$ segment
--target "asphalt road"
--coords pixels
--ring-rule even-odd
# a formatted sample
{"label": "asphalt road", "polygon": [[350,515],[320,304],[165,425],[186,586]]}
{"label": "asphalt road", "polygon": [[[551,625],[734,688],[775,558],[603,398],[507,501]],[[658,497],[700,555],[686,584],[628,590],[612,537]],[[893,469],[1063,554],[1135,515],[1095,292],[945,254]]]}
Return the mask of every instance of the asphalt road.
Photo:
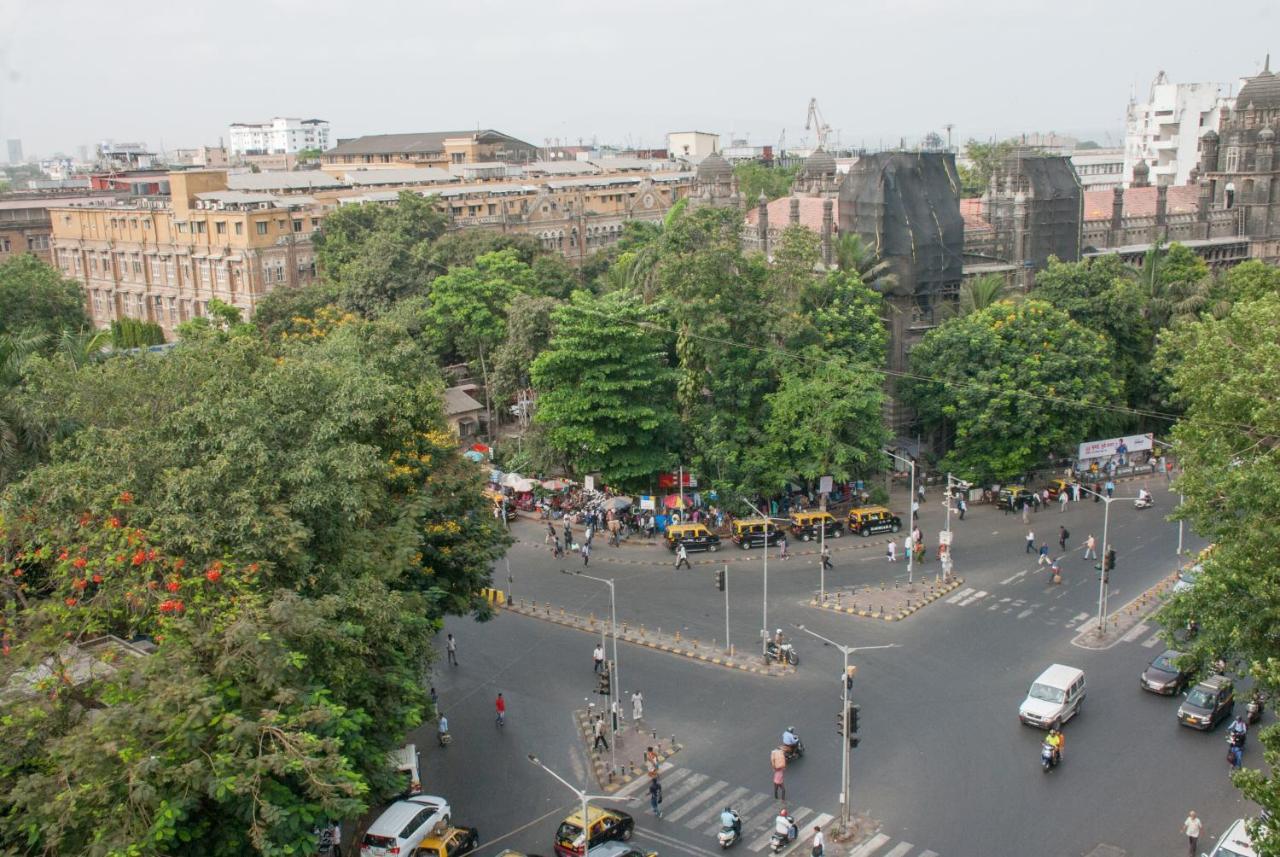
{"label": "asphalt road", "polygon": [[[619,648],[622,688],[645,693],[645,727],[678,740],[685,748],[670,760],[662,820],[651,816],[646,802],[629,805],[638,822],[637,843],[653,851],[705,856],[717,852],[714,815],[726,800],[747,808],[747,836],[737,849],[765,855],[763,834],[780,803],[772,799],[767,754],[787,724],[798,728],[810,752],[787,770],[787,803],[804,826],[837,815],[841,748],[833,725],[839,706],[840,653],[792,628],[798,623],[850,646],[896,645],[858,654],[854,698],[861,706],[861,746],[853,752],[853,809],[881,821],[881,831],[857,857],[1020,854],[1083,855],[1106,843],[1133,855],[1186,853],[1179,823],[1193,807],[1207,822],[1203,845],[1250,810],[1228,782],[1223,729],[1206,735],[1176,725],[1176,701],[1139,691],[1136,677],[1162,646],[1154,627],[1139,628],[1105,652],[1076,647],[1071,639],[1096,616],[1099,581],[1078,547],[1091,530],[1101,539],[1103,504],[1085,502],[1032,515],[1031,526],[1055,548],[1059,523],[1072,533],[1061,586],[1050,586],[1024,549],[1026,528],[1018,517],[972,506],[965,522],[953,518],[955,570],[965,586],[902,622],[890,623],[813,609],[807,602],[819,586],[816,556],[769,561],[769,624],[793,635],[803,661],[796,677],[771,678],[739,673],[624,644]],[[446,749],[436,747],[431,723],[419,731],[425,790],[449,797],[457,820],[480,828],[484,857],[504,848],[549,855],[556,824],[577,802],[571,791],[526,759],[532,753],[571,783],[589,783],[586,757],[570,712],[597,698],[591,662],[592,636],[509,613],[483,625],[460,619],[447,626],[459,640],[459,667],[438,666],[433,677],[456,740]],[[616,580],[619,620],[724,642],[724,596],[713,587],[714,564],[676,572],[665,549],[596,547],[589,569],[577,558],[551,559],[534,524],[515,525],[522,539],[510,552],[513,595],[607,617],[608,587],[560,573],[562,567]],[[1109,602],[1117,609],[1176,566],[1177,525],[1162,520],[1177,499],[1153,479],[1157,508],[1142,512],[1119,500],[1112,505],[1111,539],[1119,554]],[[1041,733],[1017,722],[1017,708],[1035,675],[1054,661],[1085,669],[1089,689],[1083,713],[1067,725],[1064,765],[1045,775],[1037,764]],[[736,644],[756,645],[761,624],[762,561],[736,550],[694,557],[729,562],[731,633]],[[887,563],[882,540],[845,537],[837,542],[828,587],[905,579],[905,562]],[[935,545],[942,512],[931,501],[922,513],[927,542]],[[619,760],[639,759],[644,737],[631,733],[620,747]],[[493,699],[500,690],[509,702],[507,726],[494,725]],[[933,575],[939,566],[931,560],[916,572]],[[1261,761],[1251,741],[1245,764]],[[1202,545],[1187,533],[1188,551]],[[507,575],[499,562],[494,582]]]}

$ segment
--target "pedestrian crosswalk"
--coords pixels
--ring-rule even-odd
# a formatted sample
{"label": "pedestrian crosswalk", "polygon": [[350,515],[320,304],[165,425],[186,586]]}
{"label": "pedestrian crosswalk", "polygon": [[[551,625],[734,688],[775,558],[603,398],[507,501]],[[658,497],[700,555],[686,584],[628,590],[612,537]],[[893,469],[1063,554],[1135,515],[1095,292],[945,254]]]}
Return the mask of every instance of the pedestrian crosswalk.
{"label": "pedestrian crosswalk", "polygon": [[[771,793],[756,791],[667,763],[661,770],[660,779],[663,786],[662,817],[656,819],[646,811],[642,817],[637,810],[638,838],[648,836],[659,842],[671,844],[688,832],[715,841],[721,828],[719,815],[726,806],[732,807],[742,819],[742,841],[737,847],[756,854],[770,855],[769,846],[780,802],[774,799]],[[849,857],[940,857],[934,850],[917,849],[912,843],[894,840],[883,834],[877,834],[851,850]],[[788,805],[787,809],[801,831],[801,842],[794,846],[795,855],[808,853],[807,841],[815,824],[826,829],[836,816],[805,806]],[[647,784],[647,778],[642,777],[621,789],[617,794],[641,796]]]}
{"label": "pedestrian crosswalk", "polygon": [[[1096,612],[1075,612],[1051,603],[1052,597],[1035,600],[1006,596],[973,587],[966,587],[957,590],[942,603],[957,607],[968,607],[1011,616],[1015,620],[1034,620],[1050,626],[1058,626],[1070,630],[1081,630],[1088,627],[1090,621],[1096,619]],[[1121,643],[1136,643],[1145,648],[1151,649],[1164,644],[1159,627],[1153,623],[1143,622],[1136,625],[1121,638]]]}

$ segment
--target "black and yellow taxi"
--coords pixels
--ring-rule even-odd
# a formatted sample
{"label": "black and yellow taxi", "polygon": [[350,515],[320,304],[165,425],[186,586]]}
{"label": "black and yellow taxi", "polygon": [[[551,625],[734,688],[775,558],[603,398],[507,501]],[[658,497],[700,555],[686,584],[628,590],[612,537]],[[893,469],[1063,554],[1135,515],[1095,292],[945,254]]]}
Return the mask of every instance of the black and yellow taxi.
{"label": "black and yellow taxi", "polygon": [[719,549],[721,540],[718,534],[714,533],[703,523],[668,524],[664,536],[667,546],[673,554],[682,544],[688,552],[698,551],[709,551],[713,552]]}
{"label": "black and yellow taxi", "polygon": [[1024,486],[1007,486],[999,490],[996,504],[997,508],[1018,511],[1025,503],[1030,502],[1032,492]]}
{"label": "black and yellow taxi", "polygon": [[888,532],[895,533],[899,532],[902,527],[900,517],[893,515],[887,508],[880,506],[853,507],[848,513],[847,520],[849,532],[865,537],[878,533]]}
{"label": "black and yellow taxi", "polygon": [[[635,825],[631,815],[621,810],[604,807],[588,806],[590,836],[586,848],[593,848],[606,842],[631,840]],[[556,832],[554,847],[556,857],[581,857],[584,853],[583,821],[581,810],[576,810],[563,820]]]}
{"label": "black and yellow taxi", "polygon": [[1071,490],[1071,483],[1062,479],[1054,479],[1047,483],[1046,488],[1050,500],[1057,501],[1062,493],[1065,492],[1070,496]]}
{"label": "black and yellow taxi", "polygon": [[415,852],[415,857],[460,857],[474,850],[478,843],[478,832],[476,828],[464,827],[449,827],[439,835],[433,834],[420,842]]}
{"label": "black and yellow taxi", "polygon": [[517,512],[514,506],[514,501],[504,495],[504,494],[490,490],[485,490],[484,494],[493,505],[493,513],[495,518],[505,518],[508,522],[517,518]]}
{"label": "black and yellow taxi", "polygon": [[810,511],[795,511],[790,514],[790,531],[794,536],[803,541],[822,538],[824,531],[827,538],[837,538],[841,536],[844,528],[842,522],[837,519],[829,512],[817,510]]}
{"label": "black and yellow taxi", "polygon": [[754,518],[745,518],[734,520],[731,525],[731,540],[744,550],[751,548],[775,544],[782,536],[782,532],[773,520],[765,518],[758,517]]}

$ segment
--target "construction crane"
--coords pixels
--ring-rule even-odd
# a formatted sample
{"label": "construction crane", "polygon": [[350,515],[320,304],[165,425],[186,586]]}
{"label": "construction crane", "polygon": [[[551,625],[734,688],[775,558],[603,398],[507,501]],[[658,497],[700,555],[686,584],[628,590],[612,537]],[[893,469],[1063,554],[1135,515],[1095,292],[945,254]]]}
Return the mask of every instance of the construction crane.
{"label": "construction crane", "polygon": [[811,98],[808,107],[808,111],[805,126],[806,131],[813,130],[817,137],[817,148],[826,148],[827,139],[832,129],[824,120],[820,112],[816,98]]}

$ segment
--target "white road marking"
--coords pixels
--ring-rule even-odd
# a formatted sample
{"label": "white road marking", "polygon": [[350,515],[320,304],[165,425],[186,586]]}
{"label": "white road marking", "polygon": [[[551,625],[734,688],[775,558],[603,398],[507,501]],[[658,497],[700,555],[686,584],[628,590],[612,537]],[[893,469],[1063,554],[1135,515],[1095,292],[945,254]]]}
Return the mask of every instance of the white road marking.
{"label": "white road marking", "polygon": [[1033,613],[1035,611],[1034,607],[1023,610],[1017,615],[1016,619],[1022,619]]}
{"label": "white road marking", "polygon": [[1132,642],[1140,637],[1150,629],[1145,623],[1140,623],[1121,637],[1122,642]]}
{"label": "white road marking", "polygon": [[848,857],[869,857],[891,839],[887,835],[881,834],[877,834],[850,853]]}
{"label": "white road marking", "polygon": [[[733,807],[734,803],[742,799],[749,792],[747,788],[740,787],[735,789],[719,801],[686,823],[686,827],[692,829],[700,825],[704,824],[714,816],[718,816],[724,806]],[[718,821],[711,833],[715,833],[720,827]],[[742,810],[738,809],[739,815],[742,816]]]}
{"label": "white road marking", "polygon": [[931,850],[926,850],[919,855],[919,857],[939,857],[938,853]]}
{"label": "white road marking", "polygon": [[668,821],[677,821],[708,801],[724,789],[728,787],[728,783],[724,781],[717,781],[716,783],[699,793],[670,814],[664,814]]}
{"label": "white road marking", "polygon": [[1159,634],[1157,634],[1142,643],[1142,647],[1151,648],[1163,642]]}
{"label": "white road marking", "polygon": [[949,597],[945,601],[945,603],[954,604],[974,591],[973,587],[968,587]]}
{"label": "white road marking", "polygon": [[988,609],[990,611],[995,611],[1000,609],[1000,605],[997,603],[989,606]]}
{"label": "white road marking", "polygon": [[[681,768],[675,771],[670,770],[674,767],[672,763],[664,762],[659,767],[660,779],[670,782],[682,778],[689,770]],[[647,787],[649,777],[645,776],[637,778],[615,792],[614,796],[627,796],[639,790],[641,786]],[[666,775],[670,771],[670,776]]]}
{"label": "white road marking", "polygon": [[1023,570],[1018,572],[1002,581],[1001,580],[1001,585],[1007,585],[1021,578],[1027,574],[1027,570]]}
{"label": "white road marking", "polygon": [[822,814],[812,821],[812,825],[824,828],[833,820],[834,816],[830,814]]}
{"label": "white road marking", "polygon": [[1078,623],[1090,617],[1091,614],[1087,613],[1078,613],[1070,620],[1065,624],[1070,625]]}
{"label": "white road marking", "polygon": [[1004,597],[999,600],[1001,604],[1010,602],[1012,599],[1009,597]]}
{"label": "white road marking", "polygon": [[886,853],[885,857],[904,857],[913,847],[912,843],[905,842],[901,842],[890,851]]}
{"label": "white road marking", "polygon": [[959,606],[967,606],[970,604],[987,596],[988,592],[980,590],[960,603]]}
{"label": "white road marking", "polygon": [[668,791],[664,786],[664,802],[673,802],[687,794],[699,786],[709,778],[705,775],[699,774],[693,774],[674,790]]}

